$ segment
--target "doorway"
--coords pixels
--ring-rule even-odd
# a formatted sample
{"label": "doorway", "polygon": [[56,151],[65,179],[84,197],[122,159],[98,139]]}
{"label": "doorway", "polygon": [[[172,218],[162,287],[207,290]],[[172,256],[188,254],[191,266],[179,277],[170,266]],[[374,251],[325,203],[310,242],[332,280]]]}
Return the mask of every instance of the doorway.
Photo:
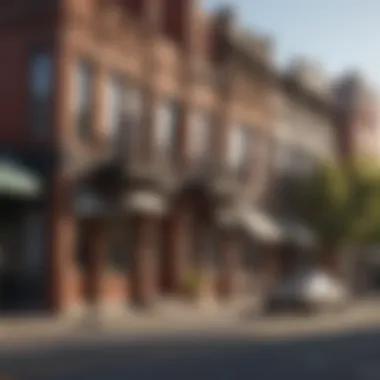
{"label": "doorway", "polygon": [[47,307],[46,269],[47,235],[45,214],[40,211],[31,211],[18,215],[3,215],[0,221],[0,263],[1,269],[0,280],[1,284],[0,289],[0,309],[2,313],[14,313],[37,312],[41,311]]}

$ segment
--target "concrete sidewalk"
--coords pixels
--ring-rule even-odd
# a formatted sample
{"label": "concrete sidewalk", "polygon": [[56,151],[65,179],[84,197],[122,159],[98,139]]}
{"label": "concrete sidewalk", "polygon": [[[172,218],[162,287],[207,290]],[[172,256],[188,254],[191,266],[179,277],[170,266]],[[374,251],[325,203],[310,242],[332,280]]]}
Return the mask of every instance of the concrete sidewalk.
{"label": "concrete sidewalk", "polygon": [[237,322],[240,311],[247,304],[247,300],[240,300],[224,305],[219,305],[208,300],[197,304],[186,303],[175,300],[166,300],[158,303],[152,310],[135,310],[127,309],[117,310],[107,309],[102,312],[95,310],[88,310],[76,315],[57,317],[14,317],[0,318],[0,344],[15,343],[33,339],[56,339],[70,335],[102,333],[138,334],[188,331],[218,328],[222,326],[233,326]]}
{"label": "concrete sidewalk", "polygon": [[5,346],[11,344],[18,345],[27,342],[45,342],[63,339],[74,339],[79,336],[103,336],[110,335],[122,337],[135,336],[149,336],[195,332],[226,333],[239,334],[249,337],[272,338],[287,338],[303,335],[308,335],[346,331],[369,327],[380,327],[380,302],[367,302],[357,303],[344,313],[336,314],[325,314],[308,317],[285,316],[279,317],[261,317],[257,315],[247,316],[247,305],[242,303],[228,306],[196,307],[188,305],[170,304],[164,304],[151,312],[128,312],[113,318],[94,314],[83,318],[16,318],[0,319],[0,345]]}

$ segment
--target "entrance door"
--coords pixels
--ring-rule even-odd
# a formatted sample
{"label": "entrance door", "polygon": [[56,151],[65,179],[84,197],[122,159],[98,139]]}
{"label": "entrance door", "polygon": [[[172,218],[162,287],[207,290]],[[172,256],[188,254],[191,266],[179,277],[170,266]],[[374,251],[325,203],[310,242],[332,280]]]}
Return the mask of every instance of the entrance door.
{"label": "entrance door", "polygon": [[2,311],[16,312],[35,311],[43,309],[46,305],[47,295],[45,283],[45,275],[46,239],[47,235],[45,214],[37,211],[12,219],[3,219],[0,223],[0,247],[2,251],[1,293],[0,298],[1,307]]}
{"label": "entrance door", "polygon": [[290,245],[284,245],[282,249],[281,248],[281,252],[280,256],[282,277],[288,277],[292,275],[296,271],[297,267],[298,257],[298,253],[296,249],[292,246]]}
{"label": "entrance door", "polygon": [[159,284],[160,290],[162,294],[169,294],[173,292],[172,282],[171,267],[171,257],[172,243],[171,239],[173,238],[171,231],[171,221],[169,216],[162,221],[162,231],[161,238],[159,242]]}
{"label": "entrance door", "polygon": [[83,287],[82,289],[84,301],[89,302],[93,297],[93,285],[91,282],[91,246],[90,221],[86,219],[82,219],[78,221],[76,235],[77,233],[76,250],[77,260],[78,269],[82,278]]}

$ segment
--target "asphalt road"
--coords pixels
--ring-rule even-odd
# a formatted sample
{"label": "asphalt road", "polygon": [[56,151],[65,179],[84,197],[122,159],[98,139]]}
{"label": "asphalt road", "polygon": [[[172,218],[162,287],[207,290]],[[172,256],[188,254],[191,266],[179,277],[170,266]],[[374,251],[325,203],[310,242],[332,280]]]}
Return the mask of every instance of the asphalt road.
{"label": "asphalt road", "polygon": [[0,351],[0,367],[6,379],[46,379],[51,380],[66,379],[78,380],[95,379],[146,380],[150,379],[183,380],[193,379],[222,380],[243,379],[282,380],[287,379],[298,380],[337,380],[341,379],[380,380],[380,331],[366,331],[336,336],[324,336],[294,340],[259,340],[251,336],[235,336],[231,334],[204,334],[178,337],[139,340],[115,338],[99,341],[78,341],[74,343],[57,343],[46,348],[32,347],[21,352],[6,350]]}

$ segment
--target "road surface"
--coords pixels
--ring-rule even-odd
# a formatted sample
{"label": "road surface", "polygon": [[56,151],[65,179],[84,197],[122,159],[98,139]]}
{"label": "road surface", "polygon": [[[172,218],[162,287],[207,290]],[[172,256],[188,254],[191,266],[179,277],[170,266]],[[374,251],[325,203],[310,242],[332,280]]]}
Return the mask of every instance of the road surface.
{"label": "road surface", "polygon": [[266,340],[248,336],[220,333],[194,335],[140,340],[115,338],[93,342],[78,339],[77,343],[57,343],[49,347],[33,347],[17,353],[7,350],[0,350],[0,368],[7,379],[90,380],[146,380],[155,379],[176,380],[204,379],[211,380],[253,379],[272,380],[318,380],[322,379],[327,380],[380,380],[380,329],[335,336],[327,336],[315,338],[304,338],[296,340]]}

